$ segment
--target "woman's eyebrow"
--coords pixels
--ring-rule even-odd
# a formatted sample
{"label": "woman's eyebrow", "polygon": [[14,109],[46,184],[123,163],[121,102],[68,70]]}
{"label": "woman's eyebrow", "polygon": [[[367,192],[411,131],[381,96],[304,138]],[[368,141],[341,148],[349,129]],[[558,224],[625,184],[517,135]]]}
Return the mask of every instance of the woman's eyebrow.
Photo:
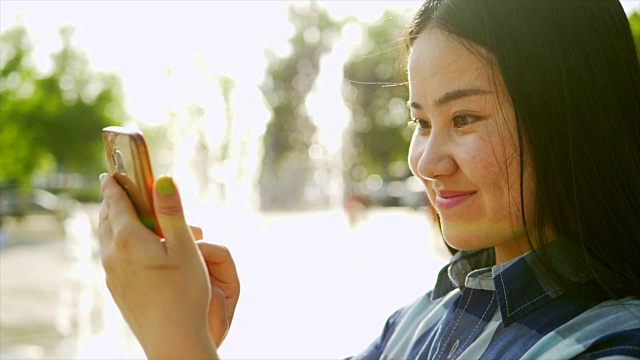
{"label": "woman's eyebrow", "polygon": [[[495,92],[476,88],[469,88],[467,89],[459,89],[451,91],[446,93],[434,102],[436,107],[441,107],[448,103],[465,97],[481,95],[493,94]],[[408,104],[409,107],[418,110],[423,110],[422,106],[418,103],[409,101]]]}

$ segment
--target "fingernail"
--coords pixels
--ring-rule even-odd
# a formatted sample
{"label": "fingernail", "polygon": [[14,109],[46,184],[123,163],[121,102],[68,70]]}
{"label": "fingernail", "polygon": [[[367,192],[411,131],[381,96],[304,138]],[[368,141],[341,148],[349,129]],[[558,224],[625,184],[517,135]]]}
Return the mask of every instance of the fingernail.
{"label": "fingernail", "polygon": [[173,181],[171,177],[166,175],[161,175],[156,182],[156,188],[159,193],[165,195],[170,195],[174,193],[175,189],[175,187]]}
{"label": "fingernail", "polygon": [[107,174],[105,173],[101,173],[99,176],[99,182],[102,183],[107,176]]}

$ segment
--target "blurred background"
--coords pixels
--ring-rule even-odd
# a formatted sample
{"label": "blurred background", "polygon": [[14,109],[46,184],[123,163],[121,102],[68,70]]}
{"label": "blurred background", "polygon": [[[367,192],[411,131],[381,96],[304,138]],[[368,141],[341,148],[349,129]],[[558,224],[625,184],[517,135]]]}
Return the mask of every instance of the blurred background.
{"label": "blurred background", "polygon": [[[432,240],[425,195],[405,164],[409,138],[402,30],[421,1],[0,1],[0,359],[95,359],[140,358],[144,356],[106,291],[96,236],[100,192],[97,177],[107,170],[100,131],[111,124],[140,128],[147,138],[156,175],[170,173],[181,187],[189,223],[203,227],[206,240],[227,245],[234,255],[244,288],[231,331],[220,351],[223,358],[341,358],[361,352],[380,332],[388,315],[430,289],[447,256],[442,244]],[[622,0],[640,48],[640,2]]]}

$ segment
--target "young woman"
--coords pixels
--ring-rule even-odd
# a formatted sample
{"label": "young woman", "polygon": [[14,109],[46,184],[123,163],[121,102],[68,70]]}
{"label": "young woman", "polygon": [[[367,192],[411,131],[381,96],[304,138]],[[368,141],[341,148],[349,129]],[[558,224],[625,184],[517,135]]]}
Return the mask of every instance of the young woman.
{"label": "young woman", "polygon": [[436,209],[443,239],[460,251],[440,275],[434,291],[391,316],[382,335],[361,357],[368,358],[588,358],[622,355],[640,357],[640,266],[640,251],[640,68],[624,12],[618,1],[475,1],[427,1],[415,18],[408,33],[410,106],[415,129],[409,156],[412,173],[424,182],[429,199]]}
{"label": "young woman", "polygon": [[[459,251],[441,272],[434,289],[390,317],[380,337],[357,358],[417,359],[464,358],[567,358],[640,357],[640,66],[626,17],[618,0],[582,1],[428,0],[417,13],[408,31],[410,107],[415,130],[408,158],[413,174],[423,181],[445,241]],[[180,358],[215,357],[215,346],[221,342],[231,321],[240,289],[231,257],[224,248],[195,241],[183,218],[178,192],[170,178],[160,178],[156,184],[156,206],[166,240],[162,242],[139,223],[128,200],[112,178],[105,176],[101,182],[104,195],[100,231],[109,289],[149,357]]]}

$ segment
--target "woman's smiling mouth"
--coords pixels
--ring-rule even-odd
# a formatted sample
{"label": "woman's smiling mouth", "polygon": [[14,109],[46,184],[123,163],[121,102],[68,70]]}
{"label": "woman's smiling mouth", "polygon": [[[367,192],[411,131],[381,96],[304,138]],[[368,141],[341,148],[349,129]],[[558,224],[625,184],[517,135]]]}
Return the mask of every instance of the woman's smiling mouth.
{"label": "woman's smiling mouth", "polygon": [[461,191],[441,190],[443,191],[436,191],[436,205],[438,209],[447,209],[455,206],[463,202],[469,198],[477,192]]}

